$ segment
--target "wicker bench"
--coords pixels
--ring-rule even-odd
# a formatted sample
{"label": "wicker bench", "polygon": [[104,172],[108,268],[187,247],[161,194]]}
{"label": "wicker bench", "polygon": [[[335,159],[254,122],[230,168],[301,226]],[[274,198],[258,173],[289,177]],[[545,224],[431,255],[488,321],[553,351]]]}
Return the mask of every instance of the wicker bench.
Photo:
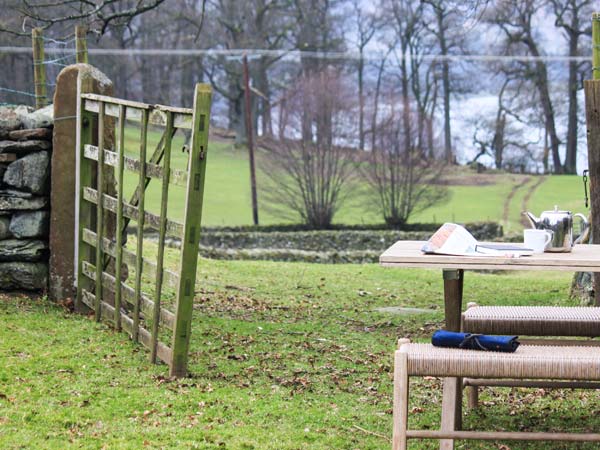
{"label": "wicker bench", "polygon": [[600,434],[590,433],[494,432],[450,430],[408,430],[409,376],[461,377],[506,379],[561,380],[577,380],[582,387],[586,387],[586,383],[600,380],[600,347],[558,346],[545,346],[523,345],[514,353],[485,352],[469,350],[440,348],[427,344],[415,344],[406,339],[401,339],[395,355],[394,377],[393,442],[393,450],[405,450],[409,438],[505,440],[590,441],[600,442]]}
{"label": "wicker bench", "polygon": [[467,309],[462,315],[462,328],[465,332],[487,334],[539,336],[600,337],[600,307],[562,307],[540,306],[479,306],[474,303],[469,303]]}
{"label": "wicker bench", "polygon": [[[529,336],[537,339],[522,339],[521,341],[528,344],[549,345],[600,345],[600,341],[589,340],[585,341],[539,339],[541,337],[582,337],[591,338],[600,336],[600,307],[564,307],[542,306],[480,306],[475,303],[469,303],[461,318],[461,327],[463,331],[472,333]],[[567,382],[532,382],[465,379],[463,385],[467,390],[469,408],[476,408],[478,404],[478,386],[525,386],[548,387],[580,387],[577,383]],[[592,388],[600,388],[599,384],[588,386]]]}

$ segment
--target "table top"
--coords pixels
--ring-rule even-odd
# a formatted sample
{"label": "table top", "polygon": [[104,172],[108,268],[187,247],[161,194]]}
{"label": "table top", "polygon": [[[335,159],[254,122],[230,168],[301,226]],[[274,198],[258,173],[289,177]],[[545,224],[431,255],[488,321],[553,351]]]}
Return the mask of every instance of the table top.
{"label": "table top", "polygon": [[388,267],[421,268],[489,270],[543,270],[600,272],[600,245],[576,245],[570,253],[545,253],[515,258],[496,256],[458,256],[423,254],[420,250],[426,241],[398,241],[384,252],[380,257],[380,265]]}

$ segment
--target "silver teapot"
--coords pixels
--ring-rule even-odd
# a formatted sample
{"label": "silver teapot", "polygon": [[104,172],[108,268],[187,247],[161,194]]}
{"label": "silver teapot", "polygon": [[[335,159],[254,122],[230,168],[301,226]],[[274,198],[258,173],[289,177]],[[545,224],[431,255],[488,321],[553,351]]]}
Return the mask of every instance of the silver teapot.
{"label": "silver teapot", "polygon": [[[558,206],[555,206],[553,211],[544,211],[539,218],[528,212],[522,212],[529,220],[533,228],[551,231],[553,234],[551,242],[545,251],[550,252],[570,252],[574,245],[582,242],[587,236],[590,229],[588,221],[584,215],[579,213],[573,214],[569,211],[562,211],[558,210]],[[574,241],[573,236],[573,217],[578,217],[581,221],[580,233]]]}

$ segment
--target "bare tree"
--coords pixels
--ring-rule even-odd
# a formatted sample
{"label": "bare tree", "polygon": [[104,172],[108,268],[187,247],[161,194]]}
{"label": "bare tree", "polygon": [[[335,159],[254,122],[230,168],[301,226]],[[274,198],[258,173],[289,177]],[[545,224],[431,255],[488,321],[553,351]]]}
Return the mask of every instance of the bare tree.
{"label": "bare tree", "polygon": [[[280,116],[284,122],[284,136],[281,140],[263,139],[260,143],[268,152],[263,163],[263,170],[270,182],[263,195],[274,207],[282,206],[292,211],[308,226],[319,229],[330,227],[336,213],[342,204],[356,167],[354,151],[343,146],[349,140],[350,112],[355,105],[349,103],[348,87],[344,84],[337,70],[330,69],[309,76],[301,77],[294,88],[286,92],[286,101],[279,106],[286,111]],[[315,131],[312,139],[297,139],[302,133],[302,128],[308,122]]]}
{"label": "bare tree", "polygon": [[[533,18],[542,4],[539,0],[524,0],[517,2],[503,2],[490,12],[489,19],[492,23],[496,24],[503,33],[505,38],[505,52],[511,54],[530,55],[537,58],[542,56],[535,33]],[[559,174],[565,171],[561,160],[559,151],[561,143],[556,126],[556,109],[550,93],[550,76],[546,62],[538,59],[533,62],[523,61],[518,63],[521,69],[523,78],[531,81],[538,94],[544,116],[545,128],[548,133],[554,172]]]}
{"label": "bare tree", "polygon": [[409,130],[410,136],[405,136],[406,128],[395,112],[391,112],[386,118],[379,123],[376,134],[376,146],[369,155],[368,162],[364,167],[364,172],[383,218],[388,225],[399,227],[404,226],[412,215],[448,198],[449,193],[446,187],[439,182],[446,163],[442,160],[424,158],[422,150],[412,145],[417,141],[416,137],[417,131],[413,125]]}
{"label": "bare tree", "polygon": [[[258,49],[275,50],[281,48],[291,32],[292,24],[290,6],[282,0],[252,0],[241,2],[234,0],[214,0],[208,12],[215,23],[213,32],[220,37],[214,43],[214,48],[229,49]],[[216,91],[227,100],[229,127],[236,131],[236,142],[240,144],[245,141],[246,133],[244,117],[245,107],[243,100],[242,66],[240,58],[219,57],[211,58],[211,64],[206,64],[204,70]],[[261,56],[257,58],[249,58],[250,75],[253,83],[254,93],[251,107],[254,120],[253,126],[256,134],[259,112],[262,118],[263,134],[270,134],[272,130],[271,107],[270,101],[271,89],[268,71],[272,64],[279,60],[279,56]]]}
{"label": "bare tree", "polygon": [[374,36],[377,30],[377,16],[373,13],[366,11],[363,4],[360,0],[352,0],[352,4],[356,30],[356,47],[358,48],[359,56],[357,63],[357,74],[359,105],[359,149],[364,151],[365,145],[365,107],[364,82],[365,62],[364,55],[365,49]]}
{"label": "bare tree", "polygon": [[382,88],[382,84],[386,63],[392,50],[393,50],[393,46],[389,46],[388,50],[377,66],[377,74],[376,83],[373,95],[373,101],[371,119],[369,132],[371,136],[371,149],[375,148],[376,133],[375,135],[377,126],[379,109],[380,97]]}
{"label": "bare tree", "polygon": [[112,0],[90,1],[64,0],[46,1],[22,0],[13,6],[15,13],[22,17],[21,29],[0,25],[0,31],[22,36],[30,35],[29,28],[37,27],[47,29],[60,25],[76,23],[85,23],[88,27],[102,35],[111,25],[128,25],[138,16],[159,7],[166,0]]}
{"label": "bare tree", "polygon": [[401,117],[405,142],[404,146],[407,148],[413,148],[411,125],[410,86],[411,77],[415,75],[411,71],[412,68],[408,57],[412,43],[419,38],[419,34],[422,25],[419,19],[422,13],[422,6],[420,3],[415,5],[413,1],[409,0],[403,0],[399,1],[390,1],[388,7],[391,7],[391,25],[395,33],[396,39],[401,53],[395,55],[400,71],[399,75],[402,104],[401,113]]}
{"label": "bare tree", "polygon": [[[591,35],[591,25],[589,20],[594,4],[593,0],[550,0],[550,4],[555,15],[555,25],[561,29],[567,41],[570,57],[580,56],[581,39]],[[567,89],[568,95],[568,122],[566,142],[565,162],[564,167],[565,173],[576,173],[578,133],[578,106],[577,91],[581,89],[580,76],[583,68],[589,71],[589,63],[583,63],[571,60],[569,64],[569,72]]]}
{"label": "bare tree", "polygon": [[[315,57],[317,52],[339,51],[344,49],[344,40],[338,23],[339,17],[335,16],[333,10],[337,0],[292,0],[294,17],[297,26],[292,31],[295,48],[302,51],[301,60],[301,77],[309,78],[330,66],[332,62]],[[313,137],[313,131],[311,125],[312,112],[307,109],[310,105],[306,104],[301,107],[307,110],[304,111],[305,119],[302,125],[302,138],[310,142]],[[325,122],[320,124],[326,126]]]}
{"label": "bare tree", "polygon": [[[506,77],[499,92],[496,113],[495,117],[491,118],[485,117],[477,119],[474,124],[473,143],[478,150],[477,154],[470,163],[476,162],[485,155],[493,158],[496,169],[500,169],[523,165],[535,170],[535,163],[538,159],[535,153],[539,146],[539,140],[532,140],[525,136],[524,129],[526,124],[530,124],[531,120],[526,120],[510,109],[510,101],[509,88],[512,80],[509,75],[505,73]],[[517,97],[521,94],[519,88],[514,92]]]}
{"label": "bare tree", "polygon": [[[449,41],[449,18],[455,11],[455,6],[444,0],[424,0],[424,2],[430,6],[433,12],[435,19],[435,26],[429,27],[430,31],[434,34],[438,41],[440,53],[443,57],[447,56],[451,47],[451,41]],[[448,59],[444,58],[441,63],[442,69],[443,104],[444,126],[444,154],[447,161],[451,163],[454,158],[452,147],[452,142],[450,120],[450,97],[451,93],[450,86],[450,71]]]}

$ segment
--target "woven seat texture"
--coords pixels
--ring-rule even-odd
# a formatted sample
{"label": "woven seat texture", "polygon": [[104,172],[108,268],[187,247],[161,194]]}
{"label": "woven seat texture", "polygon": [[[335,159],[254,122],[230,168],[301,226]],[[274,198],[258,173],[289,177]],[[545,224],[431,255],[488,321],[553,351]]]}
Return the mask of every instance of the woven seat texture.
{"label": "woven seat texture", "polygon": [[600,307],[559,307],[537,306],[476,306],[468,309],[464,312],[462,318],[464,331],[473,333],[492,334],[524,335],[531,336],[567,336],[596,337],[600,336]]}
{"label": "woven seat texture", "polygon": [[515,353],[492,352],[445,348],[435,347],[429,344],[411,344],[403,344],[398,352],[407,354],[408,375],[448,377],[446,376],[485,378],[542,379],[587,380],[591,381],[600,380],[600,347],[521,345]]}

